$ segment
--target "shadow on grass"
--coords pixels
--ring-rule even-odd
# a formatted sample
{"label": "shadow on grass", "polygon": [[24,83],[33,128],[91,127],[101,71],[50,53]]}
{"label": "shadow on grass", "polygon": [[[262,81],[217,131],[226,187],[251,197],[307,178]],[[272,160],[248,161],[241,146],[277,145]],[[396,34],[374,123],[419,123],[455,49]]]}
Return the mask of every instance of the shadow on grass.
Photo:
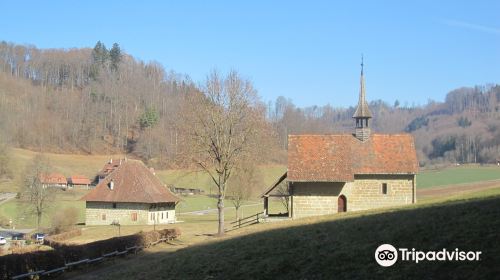
{"label": "shadow on grass", "polygon": [[[300,220],[290,223],[291,227],[269,230],[181,249],[175,252],[148,253],[139,258],[132,259],[83,276],[86,279],[375,279],[415,279],[496,279],[500,272],[500,196],[479,199],[460,201],[383,213],[350,217],[342,219],[327,218],[318,222],[306,224],[310,220]],[[424,261],[417,264],[409,261],[398,261],[394,266],[386,268],[379,266],[375,261],[374,256],[375,248],[387,242],[398,248],[406,248],[426,251],[447,249],[451,251],[457,249],[467,251],[482,251],[481,259],[477,261]]]}

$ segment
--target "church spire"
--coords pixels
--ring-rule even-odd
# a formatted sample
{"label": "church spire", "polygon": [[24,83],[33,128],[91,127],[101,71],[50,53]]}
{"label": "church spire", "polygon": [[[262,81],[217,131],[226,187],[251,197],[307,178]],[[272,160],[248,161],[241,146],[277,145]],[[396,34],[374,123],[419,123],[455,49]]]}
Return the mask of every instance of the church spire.
{"label": "church spire", "polygon": [[361,64],[360,87],[360,90],[358,104],[357,108],[353,116],[353,118],[371,118],[372,116],[367,103],[366,100],[365,86],[364,75],[364,68],[363,57],[362,55]]}
{"label": "church spire", "polygon": [[358,104],[355,112],[353,116],[356,121],[356,130],[355,137],[362,141],[364,141],[368,139],[370,135],[370,130],[368,121],[372,116],[371,112],[368,106],[366,99],[365,87],[364,74],[364,68],[363,57],[362,55],[361,62],[360,89]]}

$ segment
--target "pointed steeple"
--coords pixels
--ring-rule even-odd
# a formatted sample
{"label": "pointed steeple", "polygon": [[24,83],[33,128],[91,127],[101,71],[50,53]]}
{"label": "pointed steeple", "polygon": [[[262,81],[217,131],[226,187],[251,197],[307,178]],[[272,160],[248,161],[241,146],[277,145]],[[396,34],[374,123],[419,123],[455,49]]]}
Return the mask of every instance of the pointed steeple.
{"label": "pointed steeple", "polygon": [[371,118],[372,116],[371,111],[370,111],[366,100],[365,85],[363,69],[364,65],[363,61],[363,57],[362,55],[361,65],[360,86],[358,105],[356,110],[353,116],[353,118]]}
{"label": "pointed steeple", "polygon": [[372,118],[372,115],[367,102],[366,99],[365,86],[363,68],[364,66],[363,61],[363,57],[362,55],[361,64],[360,87],[358,105],[354,114],[353,117],[356,121],[355,133],[355,137],[362,141],[366,141],[370,136],[369,119]]}

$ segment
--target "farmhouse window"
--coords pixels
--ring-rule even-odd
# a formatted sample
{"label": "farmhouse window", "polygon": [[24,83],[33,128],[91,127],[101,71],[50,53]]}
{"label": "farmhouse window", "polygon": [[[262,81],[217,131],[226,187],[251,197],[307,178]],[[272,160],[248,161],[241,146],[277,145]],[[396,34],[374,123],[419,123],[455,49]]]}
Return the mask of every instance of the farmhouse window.
{"label": "farmhouse window", "polygon": [[168,212],[166,212],[166,219],[168,219]]}
{"label": "farmhouse window", "polygon": [[101,220],[106,220],[106,215],[107,214],[103,213],[101,218],[103,219]]}
{"label": "farmhouse window", "polygon": [[161,215],[161,219],[164,219],[164,213],[162,211]]}
{"label": "farmhouse window", "polygon": [[137,214],[138,213],[134,212],[132,213],[131,214],[131,220],[133,221],[137,221]]}
{"label": "farmhouse window", "polygon": [[387,194],[387,183],[383,183],[382,186],[382,194]]}
{"label": "farmhouse window", "polygon": [[116,208],[116,203],[113,203],[112,206],[112,208]]}

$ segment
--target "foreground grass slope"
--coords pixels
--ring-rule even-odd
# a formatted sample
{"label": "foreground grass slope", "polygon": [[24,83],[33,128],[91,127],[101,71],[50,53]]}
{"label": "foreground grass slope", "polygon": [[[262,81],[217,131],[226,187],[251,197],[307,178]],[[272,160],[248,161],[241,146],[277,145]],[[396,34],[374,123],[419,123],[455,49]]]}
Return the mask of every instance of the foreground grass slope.
{"label": "foreground grass slope", "polygon": [[[497,196],[419,205],[387,211],[355,213],[287,222],[279,225],[267,224],[251,227],[256,232],[181,249],[175,252],[161,252],[147,253],[139,259],[132,259],[93,273],[82,275],[85,279],[375,279],[437,279],[494,279],[500,274],[500,249],[499,239],[500,225],[500,198],[498,190],[490,191]],[[476,262],[404,262],[398,261],[393,267],[383,268],[374,261],[374,250],[383,243],[388,243],[401,248],[414,248],[422,251],[447,249],[452,251],[456,248],[467,251],[482,251],[481,261]]]}

